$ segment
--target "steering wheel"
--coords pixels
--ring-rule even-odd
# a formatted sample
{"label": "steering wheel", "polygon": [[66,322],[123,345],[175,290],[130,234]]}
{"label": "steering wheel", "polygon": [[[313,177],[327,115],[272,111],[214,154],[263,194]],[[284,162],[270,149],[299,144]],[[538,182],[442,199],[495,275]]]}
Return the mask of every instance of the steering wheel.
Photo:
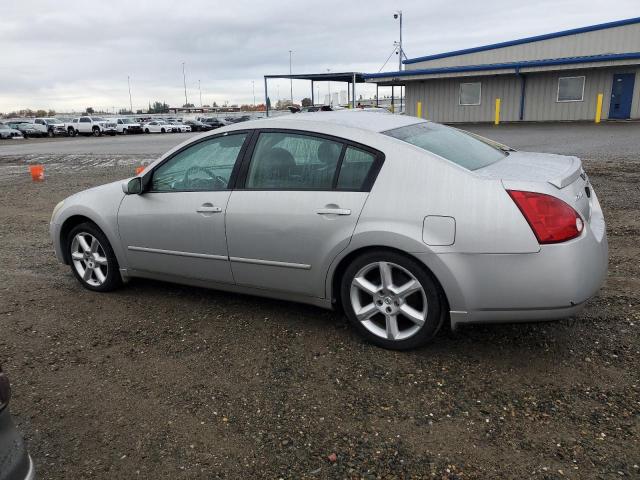
{"label": "steering wheel", "polygon": [[[200,184],[206,183],[203,187],[211,188],[210,181],[214,182],[213,189],[224,189],[227,185],[227,179],[215,174],[210,167],[198,166],[196,165],[186,170],[182,184],[187,188],[192,187],[191,183]],[[191,174],[196,172],[203,172],[207,174],[209,178],[207,179],[190,179]]]}

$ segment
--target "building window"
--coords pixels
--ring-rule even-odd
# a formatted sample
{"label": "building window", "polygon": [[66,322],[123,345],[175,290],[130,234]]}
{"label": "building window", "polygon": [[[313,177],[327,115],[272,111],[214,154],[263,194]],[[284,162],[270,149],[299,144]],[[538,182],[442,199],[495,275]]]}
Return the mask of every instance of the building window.
{"label": "building window", "polygon": [[557,102],[562,102],[583,101],[585,80],[585,76],[577,76],[573,77],[560,77],[558,81]]}
{"label": "building window", "polygon": [[473,83],[460,83],[459,105],[480,105],[481,101],[481,82],[477,82]]}

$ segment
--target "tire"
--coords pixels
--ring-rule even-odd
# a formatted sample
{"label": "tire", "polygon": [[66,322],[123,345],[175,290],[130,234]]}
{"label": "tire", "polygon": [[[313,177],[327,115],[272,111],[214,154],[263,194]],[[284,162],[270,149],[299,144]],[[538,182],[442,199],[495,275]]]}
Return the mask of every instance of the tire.
{"label": "tire", "polygon": [[128,135],[128,129],[126,128],[124,128],[122,132],[123,135]]}
{"label": "tire", "polygon": [[[106,292],[111,291],[121,286],[122,282],[116,257],[108,240],[102,231],[94,223],[86,222],[75,226],[70,232],[66,240],[66,249],[73,274],[83,287],[89,290],[99,292]],[[82,242],[78,239],[81,237],[85,239],[84,249]]]}
{"label": "tire", "polygon": [[51,129],[50,128],[47,132],[47,136],[50,138],[54,137],[54,135],[55,135],[53,130]]}
{"label": "tire", "polygon": [[[340,294],[343,309],[350,322],[359,334],[368,341],[383,348],[397,350],[407,350],[422,346],[432,340],[442,325],[446,314],[446,300],[438,283],[425,267],[414,259],[394,251],[382,250],[374,250],[357,257],[346,269],[341,279]],[[404,295],[398,291],[401,286],[407,287]],[[390,274],[391,281],[382,281],[382,272],[388,280]],[[356,312],[360,312],[360,320]]]}
{"label": "tire", "polygon": [[151,131],[147,128],[145,128],[144,132],[145,134],[149,134],[150,132]]}
{"label": "tire", "polygon": [[164,134],[166,132],[164,128],[161,128],[161,133]]}
{"label": "tire", "polygon": [[102,131],[97,127],[96,127],[92,129],[93,136],[98,137],[100,137],[102,135]]}
{"label": "tire", "polygon": [[75,137],[77,133],[74,128],[70,128],[69,130],[68,128],[68,136],[71,137]]}

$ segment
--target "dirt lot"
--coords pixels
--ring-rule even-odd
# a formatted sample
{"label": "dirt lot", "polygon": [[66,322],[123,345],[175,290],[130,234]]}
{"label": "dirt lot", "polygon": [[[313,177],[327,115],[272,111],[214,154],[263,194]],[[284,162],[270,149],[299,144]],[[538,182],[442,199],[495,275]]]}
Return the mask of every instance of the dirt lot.
{"label": "dirt lot", "polygon": [[114,294],[97,295],[80,288],[66,266],[57,265],[48,236],[48,221],[54,203],[73,192],[129,175],[133,164],[147,157],[84,155],[37,159],[51,164],[46,182],[32,183],[26,174],[23,157],[0,157],[0,360],[13,379],[12,412],[27,438],[42,479],[125,478],[174,479],[213,478],[412,478],[481,479],[640,478],[640,187],[640,162],[635,153],[612,154],[582,157],[605,211],[610,245],[610,264],[608,282],[577,320],[527,325],[466,326],[454,334],[443,333],[432,346],[408,353],[389,352],[363,343],[339,315],[307,306],[146,281],[135,281]]}

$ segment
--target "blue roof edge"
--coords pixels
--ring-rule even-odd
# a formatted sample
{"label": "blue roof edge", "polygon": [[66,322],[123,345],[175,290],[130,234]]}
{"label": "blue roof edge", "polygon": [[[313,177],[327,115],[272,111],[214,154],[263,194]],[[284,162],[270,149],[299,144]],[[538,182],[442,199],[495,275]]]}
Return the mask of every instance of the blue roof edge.
{"label": "blue roof edge", "polygon": [[633,24],[640,23],[640,16],[632,18],[593,25],[546,34],[529,37],[487,45],[425,56],[404,60],[402,64],[410,64],[425,61],[456,56],[483,51],[512,46],[561,37],[576,34],[606,29]]}
{"label": "blue roof edge", "polygon": [[640,52],[627,52],[629,53],[608,54],[577,57],[568,57],[555,59],[533,60],[488,64],[473,65],[453,67],[444,67],[425,69],[408,70],[370,74],[363,74],[364,79],[408,76],[425,74],[452,73],[471,71],[477,71],[526,68],[526,67],[547,66],[588,63],[592,62],[616,60],[640,59]]}

